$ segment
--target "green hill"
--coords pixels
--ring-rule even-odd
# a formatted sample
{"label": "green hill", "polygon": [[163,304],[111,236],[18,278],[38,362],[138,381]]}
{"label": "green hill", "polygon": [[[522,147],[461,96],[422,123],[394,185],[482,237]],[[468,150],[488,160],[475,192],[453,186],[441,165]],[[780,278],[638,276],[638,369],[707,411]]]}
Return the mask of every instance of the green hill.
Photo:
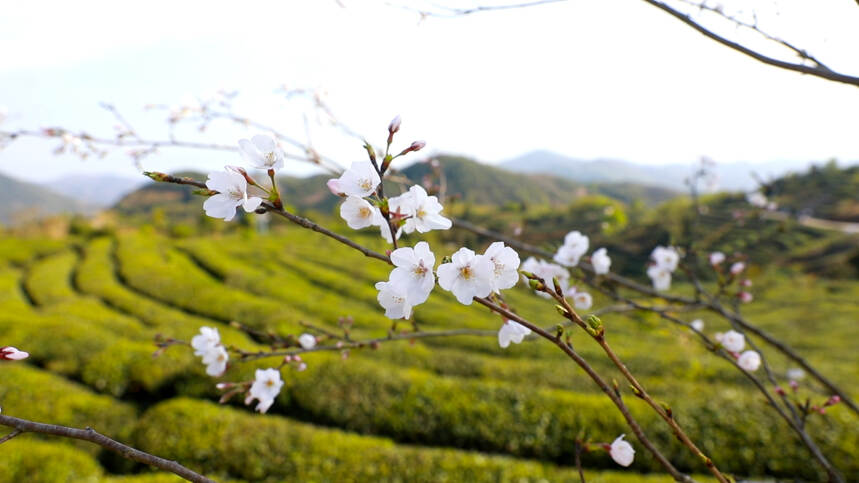
{"label": "green hill", "polygon": [[0,175],[0,223],[7,224],[19,224],[31,221],[36,218],[63,213],[90,213],[94,209],[81,202],[55,192],[43,186],[36,184],[24,182],[4,175]]}

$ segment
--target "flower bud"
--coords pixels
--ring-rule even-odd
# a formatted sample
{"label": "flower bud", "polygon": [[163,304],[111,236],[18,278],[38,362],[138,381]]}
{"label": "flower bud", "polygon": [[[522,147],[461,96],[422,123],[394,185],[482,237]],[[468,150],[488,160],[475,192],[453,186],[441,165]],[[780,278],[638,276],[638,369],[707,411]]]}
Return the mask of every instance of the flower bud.
{"label": "flower bud", "polygon": [[754,296],[750,293],[745,291],[742,291],[738,293],[738,297],[740,301],[744,303],[748,303],[752,301]]}
{"label": "flower bud", "polygon": [[327,186],[331,193],[337,196],[345,197],[346,195],[342,190],[340,180],[337,178],[332,178],[327,181]]}
{"label": "flower bud", "polygon": [[401,118],[398,114],[390,123],[388,127],[389,134],[393,134],[399,131],[401,123]]}
{"label": "flower bud", "polygon": [[30,356],[28,352],[21,351],[14,347],[10,346],[0,347],[0,360],[21,360],[25,359]]}
{"label": "flower bud", "polygon": [[737,262],[730,266],[730,273],[733,275],[737,275],[742,272],[745,268],[745,263],[741,262]]}

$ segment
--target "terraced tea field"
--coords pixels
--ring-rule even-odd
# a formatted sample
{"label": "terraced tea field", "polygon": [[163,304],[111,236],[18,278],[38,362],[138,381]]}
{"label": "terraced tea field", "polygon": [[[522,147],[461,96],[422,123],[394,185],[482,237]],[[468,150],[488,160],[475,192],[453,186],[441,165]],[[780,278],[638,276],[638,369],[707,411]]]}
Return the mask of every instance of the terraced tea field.
{"label": "terraced tea field", "polygon": [[[307,371],[283,370],[285,386],[268,415],[257,415],[238,401],[218,406],[218,391],[188,347],[173,347],[154,359],[156,334],[188,341],[203,326],[217,327],[226,343],[249,349],[265,349],[228,323],[234,320],[254,329],[297,335],[308,330],[301,323],[336,331],[338,317],[354,317],[353,338],[384,337],[392,326],[376,302],[375,282],[386,279],[389,269],[314,233],[289,228],[264,235],[248,232],[175,240],[144,229],[86,239],[55,240],[10,238],[0,239],[0,342],[31,352],[27,362],[0,365],[0,404],[5,414],[70,426],[89,426],[146,451],[179,461],[220,481],[579,481],[573,462],[577,436],[607,443],[628,430],[619,414],[593,383],[551,345],[535,340],[501,350],[493,334],[384,343],[377,349],[352,350],[346,358],[331,352],[306,354]],[[819,477],[805,452],[743,376],[697,344],[689,335],[650,316],[609,314],[603,317],[613,347],[654,396],[669,403],[689,434],[725,471],[753,475]],[[855,342],[859,337],[859,283],[772,273],[755,277],[755,302],[747,306],[745,316],[788,342],[855,396],[859,370]],[[146,482],[175,481],[173,476],[149,473],[91,445],[24,434],[0,446],[0,481],[101,481]],[[859,476],[859,419],[837,406],[824,417],[810,418],[808,425],[827,454],[846,473]],[[502,320],[481,307],[459,305],[450,294],[437,289],[414,315],[420,329],[470,328],[497,331]],[[603,451],[583,455],[587,481],[615,482],[670,481],[641,447],[633,465],[622,471]],[[707,469],[683,448],[653,413],[626,391],[628,405],[654,441],[681,471],[700,474]],[[548,327],[559,321],[552,305],[520,288],[504,294],[520,313]],[[576,349],[609,378],[621,379],[593,341],[579,336]],[[249,380],[254,369],[279,364],[277,359],[234,364],[222,380]],[[705,314],[688,313],[683,317],[705,319],[708,331],[725,331],[728,325]],[[782,370],[791,366],[773,355],[771,363]],[[594,309],[611,303],[596,296]],[[411,324],[401,323],[397,330],[411,330]],[[363,241],[381,248],[374,237]]]}

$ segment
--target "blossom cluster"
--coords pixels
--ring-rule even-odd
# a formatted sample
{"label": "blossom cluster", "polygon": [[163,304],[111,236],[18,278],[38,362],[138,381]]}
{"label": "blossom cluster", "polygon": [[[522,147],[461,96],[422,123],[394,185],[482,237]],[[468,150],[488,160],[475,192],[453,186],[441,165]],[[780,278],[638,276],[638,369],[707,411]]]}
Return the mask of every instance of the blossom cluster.
{"label": "blossom cluster", "polygon": [[229,354],[221,342],[219,333],[217,328],[201,327],[200,334],[193,337],[191,341],[191,345],[194,350],[194,355],[201,357],[204,365],[206,365],[206,373],[211,376],[216,377],[220,376],[225,372],[229,358]]}
{"label": "blossom cluster", "polygon": [[655,290],[660,291],[669,290],[672,278],[672,273],[677,269],[680,257],[678,252],[674,247],[670,247],[657,246],[651,254],[651,263],[647,270],[647,275],[651,280]]}
{"label": "blossom cluster", "polygon": [[745,347],[745,336],[737,331],[729,330],[728,332],[715,334],[716,339],[726,351],[730,352],[733,356],[737,358],[737,363],[742,369],[752,372],[757,370],[761,364],[761,358],[759,353],[753,350],[748,350],[741,352]]}

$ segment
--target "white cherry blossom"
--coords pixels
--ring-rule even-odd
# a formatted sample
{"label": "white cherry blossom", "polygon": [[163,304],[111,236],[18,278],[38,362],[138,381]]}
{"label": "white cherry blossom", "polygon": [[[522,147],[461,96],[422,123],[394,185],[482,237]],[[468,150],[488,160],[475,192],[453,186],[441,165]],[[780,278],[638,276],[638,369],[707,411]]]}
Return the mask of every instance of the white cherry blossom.
{"label": "white cherry blossom", "polygon": [[696,319],[690,322],[690,326],[694,329],[699,332],[703,331],[703,330],[705,326],[704,321],[701,319]]}
{"label": "white cherry blossom", "polygon": [[714,266],[721,264],[726,258],[725,254],[717,251],[718,252],[714,252],[710,253],[709,258],[709,263]]}
{"label": "white cherry blossom", "polygon": [[191,345],[194,350],[194,356],[203,356],[216,346],[220,345],[221,342],[219,333],[217,328],[201,327],[200,330],[200,334],[195,336],[191,340]]}
{"label": "white cherry blossom", "polygon": [[737,275],[744,271],[746,267],[745,263],[741,262],[736,262],[730,266],[730,273],[733,275]]}
{"label": "white cherry blossom", "polygon": [[470,305],[474,297],[487,297],[493,289],[491,279],[494,268],[492,261],[487,257],[475,254],[472,250],[462,247],[451,257],[452,262],[440,265],[437,270],[439,285],[444,289],[452,292],[461,304]]}
{"label": "white cherry blossom", "polygon": [[255,135],[250,140],[246,139],[239,140],[239,149],[243,158],[255,168],[268,170],[284,168],[284,157],[283,153],[278,147],[273,138],[267,135]]}
{"label": "white cherry blossom", "polygon": [[580,291],[576,291],[572,296],[575,308],[582,310],[587,310],[591,308],[592,304],[592,297],[589,293]]}
{"label": "white cherry blossom", "polygon": [[391,272],[389,279],[392,284],[405,289],[409,303],[413,306],[425,302],[434,287],[435,281],[433,270],[435,263],[435,257],[426,241],[420,241],[413,247],[402,247],[391,252],[390,258],[395,267]]}
{"label": "white cherry blossom", "polygon": [[280,373],[277,369],[270,368],[268,369],[257,369],[255,372],[255,378],[253,383],[245,400],[245,404],[249,404],[255,399],[259,400],[255,409],[263,414],[270,408],[281,389],[283,385]]}
{"label": "white cherry blossom", "polygon": [[722,335],[721,343],[724,348],[729,351],[737,353],[743,350],[745,346],[745,340],[744,335],[734,330],[730,330]]}
{"label": "white cherry blossom", "polygon": [[206,353],[202,355],[202,361],[206,366],[206,373],[211,376],[216,377],[221,375],[225,372],[227,363],[229,359],[229,355],[223,345],[218,345],[209,349]]}
{"label": "white cherry blossom", "polygon": [[652,252],[651,257],[656,264],[656,265],[665,269],[669,272],[676,270],[679,260],[679,255],[677,251],[674,247],[669,247],[657,246]]}
{"label": "white cherry blossom", "polygon": [[233,220],[237,206],[242,206],[246,212],[252,212],[262,204],[262,199],[258,197],[248,197],[247,190],[247,182],[243,175],[231,170],[220,172],[209,173],[206,185],[210,190],[218,191],[219,193],[211,196],[204,202],[203,207],[208,217],[221,218],[227,221]]}
{"label": "white cherry blossom", "polygon": [[618,464],[622,466],[627,467],[633,463],[635,451],[631,444],[623,439],[625,435],[620,435],[610,446],[610,454],[613,460]]}
{"label": "white cherry blossom", "polygon": [[411,216],[405,220],[405,224],[403,228],[405,233],[411,233],[415,231],[422,233],[442,229],[444,230],[452,228],[452,221],[440,215],[440,213],[443,209],[436,196],[429,196],[423,187],[414,184],[409,191],[401,196],[408,196],[405,201],[408,203],[408,212]]}
{"label": "white cherry blossom", "polygon": [[377,208],[361,197],[355,196],[348,196],[346,200],[340,205],[340,215],[346,222],[349,227],[353,229],[360,229],[374,225],[378,221]]}
{"label": "white cherry blossom", "polygon": [[370,161],[357,161],[352,163],[349,169],[343,172],[336,184],[343,194],[361,197],[369,196],[374,193],[381,181],[380,177]]}
{"label": "white cherry blossom", "polygon": [[499,346],[502,348],[507,348],[511,342],[518,344],[522,342],[525,336],[529,335],[532,331],[530,329],[512,320],[507,320],[499,330],[498,335]]}
{"label": "white cherry blossom", "polygon": [[589,247],[589,240],[587,236],[583,235],[578,231],[572,231],[565,236],[564,243],[557,251],[554,257],[555,261],[563,265],[572,267],[577,265],[581,256],[585,254]]}
{"label": "white cherry blossom", "polygon": [[21,360],[25,359],[29,356],[29,352],[21,351],[14,347],[10,346],[5,346],[0,348],[0,360]]}
{"label": "white cherry blossom", "polygon": [[493,242],[484,252],[483,256],[489,259],[493,265],[490,281],[492,290],[497,293],[504,289],[512,288],[518,281],[519,277],[518,268],[520,264],[520,260],[517,252],[510,247],[505,246],[503,242]]}
{"label": "white cherry blossom", "polygon": [[761,359],[760,354],[755,351],[751,350],[747,350],[741,354],[738,358],[737,362],[740,367],[745,370],[750,372],[754,372],[760,367],[761,363]]}
{"label": "white cherry blossom", "polygon": [[648,268],[647,273],[648,277],[650,277],[652,281],[654,289],[658,291],[664,291],[670,288],[672,278],[671,271],[664,267],[657,265],[653,265]]}
{"label": "white cherry blossom", "polygon": [[609,273],[610,268],[611,264],[611,260],[607,253],[606,248],[599,248],[592,254],[591,259],[591,263],[593,267],[595,274],[599,275],[603,275]]}
{"label": "white cherry blossom", "polygon": [[374,287],[379,291],[377,299],[382,307],[385,308],[385,316],[392,319],[409,319],[411,312],[413,306],[409,300],[405,288],[390,282],[377,282]]}
{"label": "white cherry blossom", "polygon": [[300,346],[304,349],[311,349],[315,347],[317,342],[316,338],[312,334],[305,333],[298,337],[298,342]]}

